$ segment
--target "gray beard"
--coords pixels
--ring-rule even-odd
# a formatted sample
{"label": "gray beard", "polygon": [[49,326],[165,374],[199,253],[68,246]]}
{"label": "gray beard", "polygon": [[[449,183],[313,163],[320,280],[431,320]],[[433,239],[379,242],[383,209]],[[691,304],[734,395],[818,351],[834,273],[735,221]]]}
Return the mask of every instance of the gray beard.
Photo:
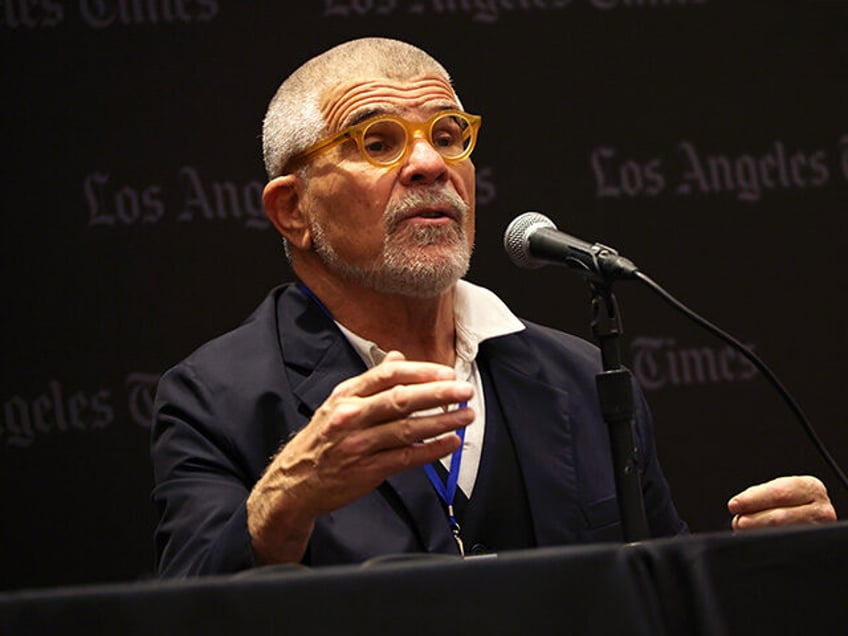
{"label": "gray beard", "polygon": [[[447,291],[468,271],[471,253],[465,230],[465,223],[470,207],[451,191],[438,187],[415,191],[398,203],[387,207],[385,214],[386,234],[384,238],[381,262],[374,266],[365,267],[343,260],[326,238],[322,226],[310,215],[310,230],[316,251],[328,269],[343,278],[384,294],[395,294],[419,298],[434,298]],[[439,226],[401,224],[401,220],[411,210],[428,205],[449,205],[456,216],[458,222]],[[419,249],[434,245],[442,246],[442,253],[438,255],[423,254]]]}

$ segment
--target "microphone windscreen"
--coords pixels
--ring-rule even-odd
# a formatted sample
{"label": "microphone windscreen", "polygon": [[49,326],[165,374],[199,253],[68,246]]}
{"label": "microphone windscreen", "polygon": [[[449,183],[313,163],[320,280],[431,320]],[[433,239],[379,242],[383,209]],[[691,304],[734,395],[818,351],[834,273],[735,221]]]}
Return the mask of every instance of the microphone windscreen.
{"label": "microphone windscreen", "polygon": [[545,263],[535,258],[530,254],[529,245],[529,238],[538,228],[548,228],[556,230],[556,225],[546,216],[537,212],[525,212],[512,220],[504,233],[503,242],[504,248],[511,261],[517,266],[524,269],[532,269],[542,267]]}

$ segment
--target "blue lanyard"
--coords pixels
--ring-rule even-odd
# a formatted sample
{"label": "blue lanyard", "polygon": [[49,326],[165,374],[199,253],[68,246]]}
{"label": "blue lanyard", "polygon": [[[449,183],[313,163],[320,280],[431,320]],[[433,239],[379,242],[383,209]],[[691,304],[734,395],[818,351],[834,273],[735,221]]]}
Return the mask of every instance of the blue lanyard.
{"label": "blue lanyard", "polygon": [[325,315],[328,318],[332,321],[334,321],[333,317],[328,310],[321,300],[317,298],[313,291],[305,285],[301,280],[297,280],[297,285],[303,293],[313,300]]}
{"label": "blue lanyard", "polygon": [[[424,467],[427,474],[437,493],[447,508],[449,527],[459,549],[460,555],[465,556],[464,546],[460,534],[461,528],[456,518],[453,505],[455,498],[464,442],[465,427],[457,431],[461,441],[459,448],[452,454],[447,482],[443,483],[433,465],[429,464]],[[467,402],[459,403],[459,408],[467,408]]]}

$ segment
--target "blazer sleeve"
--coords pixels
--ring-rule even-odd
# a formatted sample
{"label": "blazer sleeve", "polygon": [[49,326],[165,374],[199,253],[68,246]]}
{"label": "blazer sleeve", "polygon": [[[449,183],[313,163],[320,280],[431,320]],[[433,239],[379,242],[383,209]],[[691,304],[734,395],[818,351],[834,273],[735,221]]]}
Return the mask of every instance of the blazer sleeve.
{"label": "blazer sleeve", "polygon": [[243,454],[216,421],[227,417],[227,409],[221,409],[222,397],[199,376],[190,362],[184,362],[165,374],[160,381],[155,401],[151,445],[151,453],[155,482],[153,500],[159,512],[159,522],[155,532],[156,571],[160,576],[180,577],[237,572],[255,565],[246,519],[246,501],[255,478]]}

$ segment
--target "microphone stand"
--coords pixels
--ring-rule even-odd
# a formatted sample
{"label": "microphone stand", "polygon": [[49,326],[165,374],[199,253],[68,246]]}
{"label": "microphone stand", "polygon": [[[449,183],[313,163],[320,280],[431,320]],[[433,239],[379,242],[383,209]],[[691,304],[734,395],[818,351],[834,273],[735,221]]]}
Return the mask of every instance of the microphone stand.
{"label": "microphone stand", "polygon": [[596,376],[596,382],[602,415],[608,427],[610,440],[618,504],[625,542],[630,543],[649,538],[650,533],[645,512],[640,473],[637,458],[639,450],[634,435],[634,412],[633,387],[630,372],[621,365],[619,337],[623,330],[617,302],[612,290],[611,280],[587,280],[591,294],[592,317],[591,321],[592,331],[600,346],[603,371]]}

